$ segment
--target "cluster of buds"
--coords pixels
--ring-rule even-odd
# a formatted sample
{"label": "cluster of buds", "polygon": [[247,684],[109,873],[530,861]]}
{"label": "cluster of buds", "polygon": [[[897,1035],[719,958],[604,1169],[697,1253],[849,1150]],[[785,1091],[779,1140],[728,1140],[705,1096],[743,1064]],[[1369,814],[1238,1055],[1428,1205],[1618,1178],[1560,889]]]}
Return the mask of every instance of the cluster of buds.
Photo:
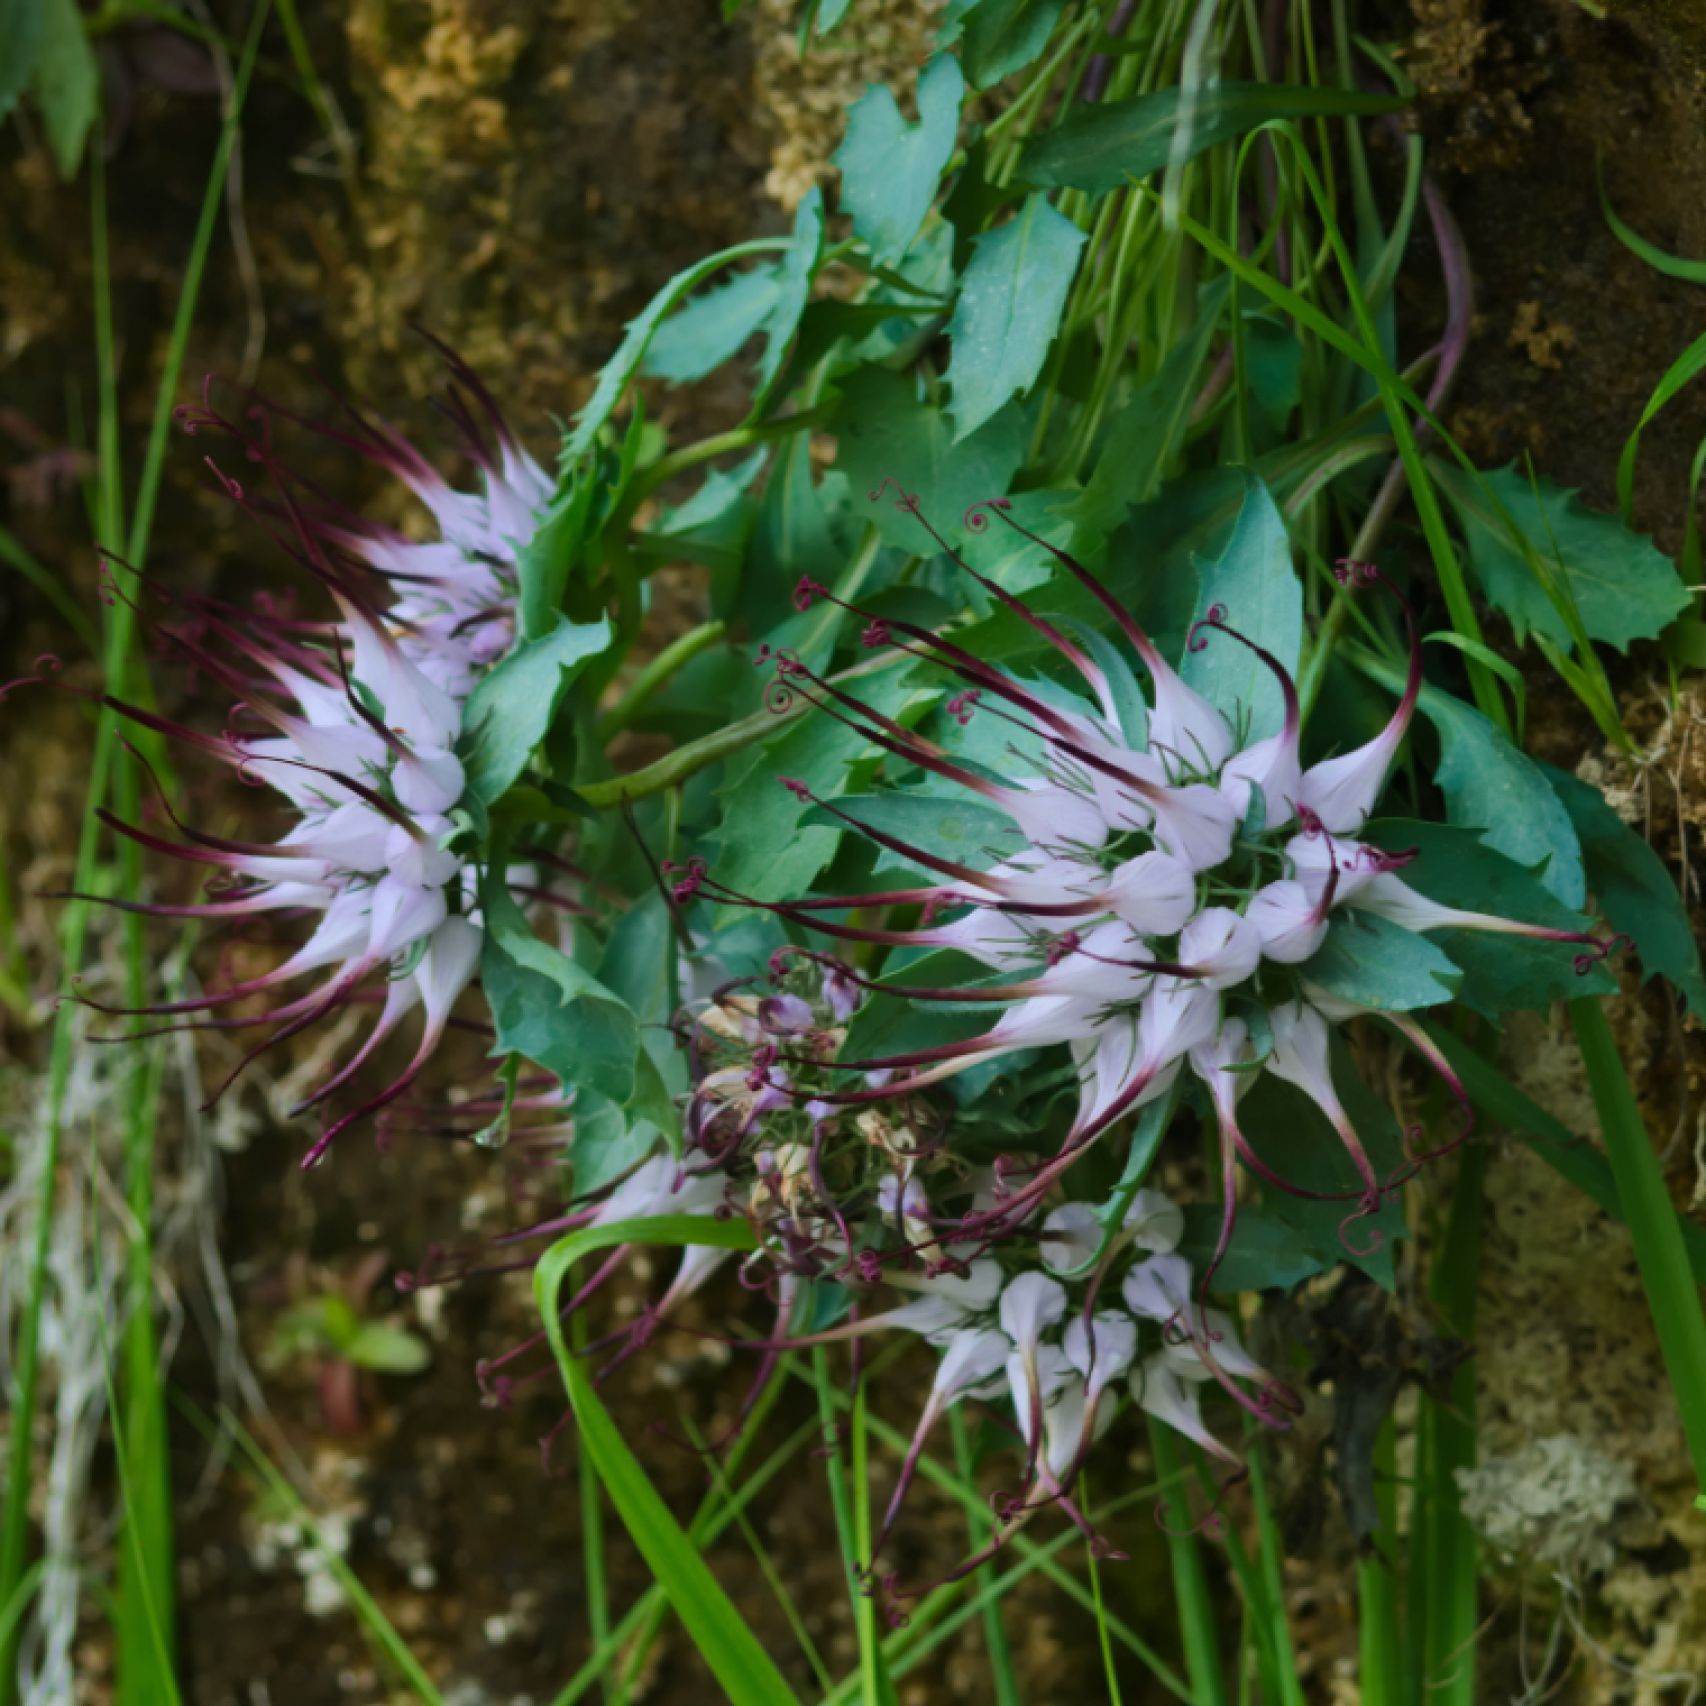
{"label": "cluster of buds", "polygon": [[176,1026],[265,1031],[225,1083],[264,1050],[357,1003],[373,1003],[378,1013],[359,1046],[296,1110],[317,1106],[352,1081],[387,1036],[418,1007],[425,1017],[419,1046],[399,1077],[324,1128],[305,1160],[312,1164],[347,1125],[396,1099],[421,1073],[479,963],[482,939],[472,867],[460,851],[453,815],[465,786],[457,750],[464,704],[485,670],[512,645],[519,556],[535,533],[552,484],[516,441],[478,379],[454,358],[445,407],[483,476],[479,492],[455,491],[409,441],[350,410],[349,427],[314,429],[397,476],[429,510],[440,536],[423,543],[336,505],[290,473],[272,446],[272,410],[256,405],[239,422],[218,411],[210,387],[201,409],[179,411],[186,431],[223,430],[259,474],[256,492],[208,458],[225,492],[260,521],[335,607],[336,619],[309,618],[266,596],[244,607],[209,598],[178,598],[160,634],[235,703],[223,734],[212,736],[128,703],[110,702],[132,722],[231,765],[242,781],[274,790],[292,821],[276,841],[234,840],[199,831],[171,812],[177,838],[103,814],[113,829],[153,851],[212,868],[205,902],[135,905],[135,911],[246,926],[264,917],[311,921],[306,939],[273,969],[192,998],[136,1010]]}

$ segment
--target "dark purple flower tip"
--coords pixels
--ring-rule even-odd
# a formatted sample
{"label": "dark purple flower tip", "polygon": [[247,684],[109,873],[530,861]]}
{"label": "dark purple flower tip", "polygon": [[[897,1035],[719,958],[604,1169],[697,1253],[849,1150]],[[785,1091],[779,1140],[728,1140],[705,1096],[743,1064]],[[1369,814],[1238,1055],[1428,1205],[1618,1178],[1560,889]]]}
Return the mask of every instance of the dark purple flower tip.
{"label": "dark purple flower tip", "polygon": [[778,779],[782,786],[797,798],[803,801],[810,801],[813,797],[810,787],[798,778],[780,777]]}
{"label": "dark purple flower tip", "polygon": [[888,625],[880,618],[874,618],[868,624],[861,634],[861,643],[864,648],[873,650],[885,648],[891,643],[891,635]]}
{"label": "dark purple flower tip", "polygon": [[1341,585],[1368,585],[1381,578],[1381,572],[1374,562],[1345,557],[1335,561],[1333,568],[1334,576]]}
{"label": "dark purple flower tip", "polygon": [[974,710],[982,698],[982,690],[975,688],[967,689],[951,698],[946,705],[947,712],[961,727],[969,725]]}
{"label": "dark purple flower tip", "polygon": [[978,502],[968,507],[962,518],[962,523],[969,531],[980,533],[986,530],[989,524],[988,510],[1006,511],[1011,509],[1011,501],[1004,497],[999,497]]}
{"label": "dark purple flower tip", "polygon": [[794,589],[793,602],[796,610],[803,613],[811,608],[816,599],[826,595],[827,589],[807,576],[802,576]]}
{"label": "dark purple flower tip", "polygon": [[893,476],[885,476],[877,488],[868,492],[868,500],[874,503],[880,500],[892,486],[899,494],[894,507],[904,512],[917,514],[920,500],[916,494],[908,494],[899,479]]}

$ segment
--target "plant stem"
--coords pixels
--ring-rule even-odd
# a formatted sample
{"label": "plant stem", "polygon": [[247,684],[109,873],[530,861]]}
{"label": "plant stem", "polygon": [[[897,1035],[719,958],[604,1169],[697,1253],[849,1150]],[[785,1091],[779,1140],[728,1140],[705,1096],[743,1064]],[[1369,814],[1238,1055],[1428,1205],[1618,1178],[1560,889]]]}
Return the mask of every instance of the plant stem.
{"label": "plant stem", "polygon": [[1228,1706],[1220,1656],[1215,1611],[1198,1539],[1188,1528],[1190,1513],[1181,1493],[1183,1471],[1171,1431],[1157,1419],[1149,1418],[1148,1432],[1158,1479],[1162,1485],[1162,1508],[1172,1565],[1176,1605],[1194,1706]]}
{"label": "plant stem", "polygon": [[1570,1013],[1626,1220],[1633,1235],[1637,1261],[1697,1479],[1706,1489],[1706,1324],[1677,1217],[1601,1002],[1584,996],[1570,1002]]}
{"label": "plant stem", "polygon": [[711,620],[700,624],[677,638],[644,665],[618,700],[598,721],[597,734],[600,741],[607,741],[629,725],[648,700],[680,668],[721,639],[726,631],[726,624],[720,620]]}

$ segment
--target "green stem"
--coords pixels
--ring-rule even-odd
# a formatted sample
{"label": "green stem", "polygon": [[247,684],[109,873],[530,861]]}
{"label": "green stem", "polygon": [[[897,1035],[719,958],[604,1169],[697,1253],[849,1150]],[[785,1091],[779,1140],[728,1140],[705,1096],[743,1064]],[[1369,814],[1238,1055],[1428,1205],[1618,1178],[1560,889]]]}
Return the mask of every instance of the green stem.
{"label": "green stem", "polygon": [[1402,1706],[1403,1676],[1399,1644],[1397,1563],[1398,1543],[1394,1489],[1395,1459],[1395,1427],[1389,1416],[1377,1436],[1374,1460],[1377,1499],[1381,1523],[1370,1554],[1359,1559],[1356,1566],[1358,1601],[1359,1685],[1363,1706]]}
{"label": "green stem", "polygon": [[1601,1002],[1584,996],[1570,1002],[1570,1012],[1625,1217],[1634,1238],[1636,1258],[1697,1479],[1706,1489],[1706,1324],[1677,1217]]}
{"label": "green stem", "polygon": [[[702,769],[774,733],[810,707],[810,701],[801,698],[777,713],[763,710],[678,749],[650,765],[626,775],[583,785],[577,790],[583,800],[595,810],[646,797],[676,785]],[[828,678],[839,685],[893,666],[901,659],[897,652],[885,651]]]}
{"label": "green stem", "polygon": [[1227,1696],[1219,1649],[1217,1618],[1198,1539],[1188,1528],[1192,1517],[1182,1492],[1184,1475],[1172,1432],[1158,1420],[1149,1418],[1148,1429],[1152,1454],[1162,1491],[1162,1519],[1165,1524],[1173,1572],[1175,1601],[1194,1706],[1227,1706]]}
{"label": "green stem", "polygon": [[702,623],[673,641],[642,667],[615,705],[601,716],[597,725],[598,739],[606,742],[629,725],[646,703],[666,681],[693,658],[720,640],[726,631],[726,624],[719,619]]}
{"label": "green stem", "polygon": [[[1447,1402],[1422,1399],[1418,1460],[1418,1497],[1412,1513],[1412,1533],[1421,1535],[1421,1556],[1411,1567],[1422,1572],[1418,1606],[1421,1614],[1421,1664],[1412,1668],[1428,1706],[1475,1706],[1478,1599],[1477,1539],[1461,1511],[1456,1472],[1473,1466],[1476,1455],[1476,1372],[1473,1358],[1466,1358],[1454,1372]],[[1445,1235],[1434,1257],[1429,1291],[1447,1329],[1466,1340],[1473,1339],[1480,1265],[1486,1149],[1478,1144],[1463,1148]]]}
{"label": "green stem", "polygon": [[[992,1561],[980,1566],[973,1579],[988,1596],[984,1599],[981,1612],[985,1642],[994,1681],[995,1706],[1022,1706],[1013,1669],[1011,1651],[1001,1613],[999,1595],[991,1591],[998,1577]],[[957,1474],[965,1485],[974,1486],[974,1466],[965,1423],[959,1406],[949,1409],[949,1425]],[[967,1522],[973,1546],[981,1544],[983,1536]],[[1106,1644],[1106,1629],[1100,1613],[1100,1593],[1097,1589],[1098,1620]]]}

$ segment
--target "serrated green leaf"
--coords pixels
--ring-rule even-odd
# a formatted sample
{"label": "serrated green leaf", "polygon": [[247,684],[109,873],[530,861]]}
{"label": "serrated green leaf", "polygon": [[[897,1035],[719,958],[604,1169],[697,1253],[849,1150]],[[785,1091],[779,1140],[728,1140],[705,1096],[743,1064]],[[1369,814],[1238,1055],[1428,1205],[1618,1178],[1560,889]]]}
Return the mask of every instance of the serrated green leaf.
{"label": "serrated green leaf", "polygon": [[[1218,1296],[1248,1291],[1289,1290],[1329,1266],[1331,1262],[1285,1220],[1254,1206],[1239,1206],[1229,1247],[1214,1275],[1211,1288]],[[1219,1207],[1207,1204],[1192,1204],[1185,1207],[1185,1229],[1177,1251],[1191,1262],[1194,1273],[1203,1274],[1218,1245],[1222,1219]]]}
{"label": "serrated green leaf", "polygon": [[1706,982],[1693,923],[1672,874],[1647,841],[1617,815],[1596,788],[1551,766],[1541,767],[1570,816],[1580,837],[1589,889],[1612,927],[1632,937],[1648,977],[1661,974],[1672,982],[1696,1018],[1706,1022]]}
{"label": "serrated green leaf", "polygon": [[839,444],[838,467],[851,482],[855,513],[874,521],[884,541],[912,554],[930,557],[937,549],[919,518],[896,509],[893,491],[872,497],[890,477],[919,499],[921,513],[950,540],[960,531],[963,513],[974,504],[1004,495],[1025,454],[1024,429],[1015,406],[1004,409],[965,440],[953,442],[945,414],[918,400],[911,377],[867,366],[841,382],[842,408],[836,427]]}
{"label": "serrated green leaf", "polygon": [[34,74],[43,31],[44,0],[7,0],[7,4],[0,6],[0,121],[7,117]]}
{"label": "serrated green leaf", "polygon": [[[761,901],[800,896],[833,856],[840,837],[838,830],[801,824],[810,807],[782,785],[781,777],[801,780],[819,797],[833,797],[843,787],[850,764],[875,749],[855,730],[821,713],[807,712],[762,745],[750,749],[718,794],[724,815],[718,832],[719,850],[711,874],[731,888]],[[860,699],[891,716],[913,693],[897,668],[857,683]]]}
{"label": "serrated green leaf", "polygon": [[752,337],[762,333],[766,341],[758,365],[758,386],[761,394],[777,375],[806,304],[821,256],[823,229],[822,193],[814,186],[797,208],[792,242],[779,262],[758,267],[690,299],[656,329],[644,356],[643,370],[676,385],[698,381],[735,356]]}
{"label": "serrated green leaf", "polygon": [[563,697],[582,667],[609,648],[613,633],[607,617],[590,624],[574,624],[559,615],[555,629],[537,640],[524,640],[481,679],[465,705],[463,715],[463,754],[467,791],[489,807],[518,779],[552,722]]}
{"label": "serrated green leaf", "polygon": [[1042,53],[1064,8],[1064,0],[983,0],[962,14],[960,36],[962,65],[972,87],[981,91],[1033,63]]}
{"label": "serrated green leaf", "polygon": [[[1560,902],[1533,874],[1486,844],[1475,830],[1444,824],[1403,820],[1378,820],[1365,826],[1361,839],[1389,851],[1412,851],[1418,856],[1399,873],[1407,884],[1436,903],[1563,930],[1586,931],[1593,921]],[[1556,1000],[1612,992],[1616,984],[1602,969],[1575,971],[1580,945],[1466,930],[1428,932],[1462,973],[1457,1002],[1490,1017],[1513,1010],[1543,1010]]]}
{"label": "serrated green leaf", "polygon": [[1038,376],[1055,336],[1086,237],[1084,232],[1056,211],[1041,193],[1029,196],[1014,219],[976,238],[948,333],[953,350],[947,376],[957,444],[967,438],[1015,396],[1027,392]]}
{"label": "serrated green leaf", "polygon": [[849,112],[846,134],[832,161],[842,174],[840,205],[878,263],[900,259],[916,235],[935,197],[939,177],[954,149],[965,82],[956,59],[940,54],[925,66],[917,85],[918,123],[908,124],[889,89],[873,84]]}
{"label": "serrated green leaf", "polygon": [[[1558,593],[1572,601],[1588,636],[1625,652],[1633,640],[1654,638],[1687,606],[1690,596],[1671,560],[1646,537],[1628,529],[1616,516],[1585,509],[1572,490],[1540,477],[1533,482],[1514,465],[1481,476],[1494,499],[1503,505],[1533,551],[1556,578]],[[1489,602],[1509,619],[1519,643],[1531,630],[1567,648],[1573,640],[1570,628],[1522,551],[1513,542],[1485,492],[1462,471],[1439,462],[1432,467],[1436,478],[1450,499],[1465,530],[1469,561]]]}
{"label": "serrated green leaf", "polygon": [[562,1239],[546,1252],[534,1274],[535,1298],[575,1416],[582,1448],[590,1455],[603,1488],[693,1642],[732,1706],[799,1706],[795,1696],[641,1468],[597,1394],[591,1371],[568,1348],[561,1310],[563,1286],[575,1261],[629,1240],[646,1246],[707,1245],[745,1251],[754,1247],[750,1230],[742,1220],[720,1221],[707,1216],[673,1216],[585,1228]]}
{"label": "serrated green leaf", "polygon": [[[1170,163],[1186,92],[1176,86],[1130,99],[1076,107],[1060,124],[1027,142],[1020,158],[1019,177],[1032,185],[1106,191],[1147,176]],[[1275,119],[1374,115],[1400,109],[1405,103],[1399,99],[1325,87],[1225,82],[1192,90],[1191,129],[1185,141],[1183,160],[1193,159],[1208,148]]]}
{"label": "serrated green leaf", "polygon": [[654,336],[671,310],[722,267],[751,255],[772,254],[787,247],[789,240],[757,239],[722,250],[692,265],[670,279],[635,320],[629,321],[617,350],[601,370],[592,396],[578,415],[562,446],[560,465],[565,472],[573,470],[593,445],[598,433],[612,415],[624,391],[639,370]]}
{"label": "serrated green leaf", "polygon": [[[941,857],[982,868],[1016,851],[1022,841],[1006,814],[957,792],[951,797],[906,793],[891,790],[844,797],[810,809],[800,819],[802,826],[822,825],[844,829],[846,818]],[[903,855],[886,853],[888,860],[903,860]],[[937,880],[937,874],[930,871],[929,880]],[[923,873],[928,869],[921,865],[914,868]]]}
{"label": "serrated green leaf", "polygon": [[1430,940],[1377,915],[1346,908],[1334,913],[1321,949],[1299,968],[1306,981],[1345,1001],[1381,1011],[1401,1012],[1438,1005],[1454,998],[1463,976],[1451,959]]}
{"label": "serrated green leaf", "polygon": [[1434,688],[1424,686],[1419,703],[1439,734],[1441,755],[1435,778],[1445,795],[1452,823],[1481,830],[1486,843],[1526,868],[1545,867],[1537,873],[1542,884],[1569,907],[1580,908],[1586,896],[1580,845],[1569,816],[1538,765],[1514,747],[1488,719],[1466,704]]}
{"label": "serrated green leaf", "polygon": [[60,177],[68,181],[75,177],[99,103],[99,71],[75,0],[40,0],[41,26],[35,54],[33,87]]}
{"label": "serrated green leaf", "polygon": [[658,328],[646,352],[643,364],[645,372],[674,384],[696,382],[733,357],[758,332],[777,305],[782,289],[776,268],[762,265],[692,298]]}
{"label": "serrated green leaf", "polygon": [[[1200,566],[1196,621],[1218,606],[1224,611],[1226,624],[1254,644],[1265,648],[1295,679],[1303,634],[1302,585],[1292,565],[1290,544],[1282,516],[1262,480],[1250,473],[1231,539],[1217,560]],[[1279,732],[1284,720],[1284,696],[1272,670],[1247,646],[1228,635],[1204,629],[1199,650],[1186,653],[1181,666],[1182,677],[1221,711],[1236,729],[1245,715],[1251,742]]]}
{"label": "serrated green leaf", "polygon": [[405,1330],[371,1322],[362,1324],[340,1350],[347,1361],[360,1368],[391,1375],[408,1375],[423,1372],[431,1362],[430,1347],[418,1336]]}
{"label": "serrated green leaf", "polygon": [[638,1021],[627,1005],[560,949],[537,939],[500,876],[489,871],[480,888],[485,930],[480,981],[496,1028],[495,1054],[517,1053],[557,1076],[568,1090],[591,1090],[622,1106],[635,1090],[635,1061],[639,1045]]}

